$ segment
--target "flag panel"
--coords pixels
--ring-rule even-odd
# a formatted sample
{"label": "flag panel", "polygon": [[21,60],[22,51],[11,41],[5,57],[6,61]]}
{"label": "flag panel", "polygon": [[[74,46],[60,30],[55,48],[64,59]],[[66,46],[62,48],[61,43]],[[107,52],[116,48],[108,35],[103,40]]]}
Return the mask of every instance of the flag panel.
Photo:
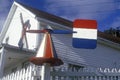
{"label": "flag panel", "polygon": [[96,48],[97,42],[97,22],[94,20],[82,20],[78,19],[74,21],[73,26],[73,32],[77,32],[75,33],[73,33],[73,39],[72,43],[73,47],[78,48],[92,49]]}

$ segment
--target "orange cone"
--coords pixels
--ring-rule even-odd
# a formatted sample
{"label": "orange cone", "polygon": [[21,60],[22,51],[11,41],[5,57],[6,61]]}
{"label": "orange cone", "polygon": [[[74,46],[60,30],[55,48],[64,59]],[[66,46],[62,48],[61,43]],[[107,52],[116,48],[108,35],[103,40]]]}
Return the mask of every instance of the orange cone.
{"label": "orange cone", "polygon": [[48,32],[45,32],[42,42],[38,50],[36,57],[34,57],[30,58],[30,61],[36,65],[43,65],[44,63],[48,63],[52,66],[58,66],[63,64],[62,60],[58,58],[56,52],[52,41],[51,36]]}

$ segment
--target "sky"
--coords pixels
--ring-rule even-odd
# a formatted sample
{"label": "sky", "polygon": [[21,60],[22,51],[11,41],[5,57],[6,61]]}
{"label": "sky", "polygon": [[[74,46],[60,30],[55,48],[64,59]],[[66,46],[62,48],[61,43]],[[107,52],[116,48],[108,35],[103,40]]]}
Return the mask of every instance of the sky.
{"label": "sky", "polygon": [[[103,31],[109,29],[111,27],[115,28],[120,26],[120,0],[14,0],[20,2],[27,5],[44,11],[55,15],[69,20],[74,21],[76,19],[93,19],[97,21],[98,25],[98,30]],[[6,19],[13,2],[13,0],[0,0],[0,32]]]}

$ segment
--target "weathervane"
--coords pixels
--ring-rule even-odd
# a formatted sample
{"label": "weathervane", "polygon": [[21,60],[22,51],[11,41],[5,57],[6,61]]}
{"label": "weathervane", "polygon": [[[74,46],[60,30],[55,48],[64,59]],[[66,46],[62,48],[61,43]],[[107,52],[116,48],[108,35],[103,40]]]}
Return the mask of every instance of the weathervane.
{"label": "weathervane", "polygon": [[52,34],[70,34],[75,33],[73,31],[65,30],[55,30],[49,29],[46,29],[42,30],[28,30],[25,32],[34,33],[44,33],[44,36],[40,46],[38,49],[37,55],[34,57],[30,58],[30,61],[35,64],[38,65],[43,65],[44,63],[48,63],[52,66],[58,66],[63,64],[62,60],[58,58],[55,48],[53,42],[51,35]]}
{"label": "weathervane", "polygon": [[38,49],[36,56],[31,58],[30,59],[31,62],[37,65],[43,65],[44,63],[48,63],[52,66],[58,66],[62,64],[63,64],[62,60],[58,58],[52,39],[51,34],[73,34],[73,40],[72,44],[74,48],[81,48],[88,49],[92,49],[96,48],[97,42],[97,22],[94,20],[82,20],[78,19],[74,21],[73,26],[73,30],[55,30],[49,29],[37,30],[33,30],[27,29],[27,26],[24,31],[24,26],[23,29],[23,33],[25,33],[21,36],[25,37],[27,31],[27,33],[44,33],[44,36],[42,40],[41,44]]}

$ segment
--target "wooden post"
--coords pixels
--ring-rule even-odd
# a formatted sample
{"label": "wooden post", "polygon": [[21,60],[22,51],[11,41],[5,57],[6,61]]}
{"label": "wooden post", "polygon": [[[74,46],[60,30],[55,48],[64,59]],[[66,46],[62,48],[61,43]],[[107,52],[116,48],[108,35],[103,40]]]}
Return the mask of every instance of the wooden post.
{"label": "wooden post", "polygon": [[48,63],[44,63],[42,67],[41,74],[41,80],[50,80],[50,64]]}

